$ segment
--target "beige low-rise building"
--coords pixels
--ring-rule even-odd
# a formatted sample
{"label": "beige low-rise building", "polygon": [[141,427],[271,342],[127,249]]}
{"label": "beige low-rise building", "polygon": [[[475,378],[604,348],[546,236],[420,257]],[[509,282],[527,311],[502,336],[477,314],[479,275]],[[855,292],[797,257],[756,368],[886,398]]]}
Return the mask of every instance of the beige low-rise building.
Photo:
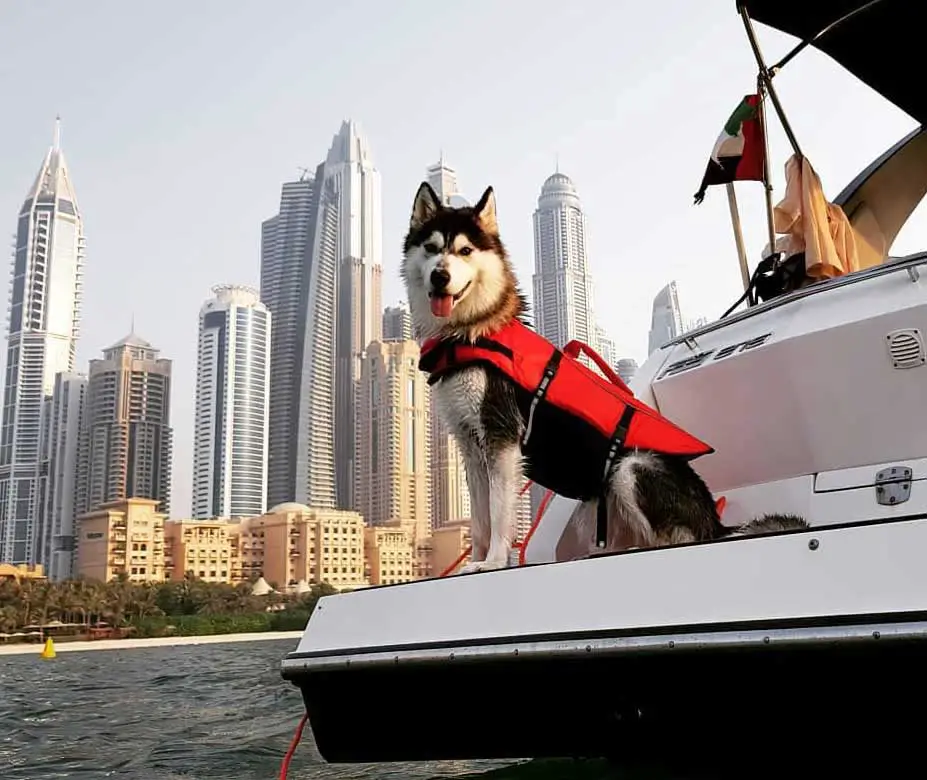
{"label": "beige low-rise building", "polygon": [[434,529],[431,536],[431,576],[438,577],[453,565],[470,545],[470,519],[465,519],[450,522],[439,528]]}
{"label": "beige low-rise building", "polygon": [[390,524],[368,527],[365,531],[365,554],[369,581],[371,585],[386,585],[412,581],[418,578],[416,572],[416,555],[414,531],[408,525],[396,522]]}
{"label": "beige low-rise building", "polygon": [[182,580],[189,575],[203,581],[221,583],[233,583],[241,581],[242,573],[238,539],[239,525],[223,519],[211,520],[187,520],[169,521],[165,524],[165,579]]}
{"label": "beige low-rise building", "polygon": [[365,587],[368,583],[365,575],[364,556],[364,520],[357,512],[312,508],[291,501],[274,507],[264,515],[240,521],[237,525],[237,537],[240,553],[242,576],[245,580],[253,580],[261,576],[277,590],[283,590],[304,580],[308,583],[328,583],[339,590]]}
{"label": "beige low-rise building", "polygon": [[164,515],[156,512],[159,501],[141,498],[130,498],[101,505],[99,509],[78,517],[77,568],[79,576],[91,580],[108,581],[125,574],[132,582],[161,582],[165,579]]}
{"label": "beige low-rise building", "polygon": [[0,563],[0,580],[13,580],[19,582],[25,580],[31,580],[38,581],[45,580],[46,576],[42,565],[28,566],[24,564],[18,564]]}

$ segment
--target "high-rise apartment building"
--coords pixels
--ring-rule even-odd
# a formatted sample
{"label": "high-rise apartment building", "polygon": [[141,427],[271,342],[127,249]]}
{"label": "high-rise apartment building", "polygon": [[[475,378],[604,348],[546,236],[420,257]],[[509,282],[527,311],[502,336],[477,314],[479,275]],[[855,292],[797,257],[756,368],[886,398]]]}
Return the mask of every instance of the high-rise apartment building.
{"label": "high-rise apartment building", "polygon": [[535,271],[533,278],[533,296],[535,324],[539,333],[560,348],[574,338],[593,346],[595,334],[593,317],[592,284],[588,266],[585,217],[574,183],[558,170],[543,183],[534,217]]}
{"label": "high-rise apartment building", "polygon": [[617,362],[617,355],[615,343],[608,335],[604,328],[597,325],[595,328],[595,339],[593,347],[608,366],[614,369]]}
{"label": "high-rise apartment building", "polygon": [[47,452],[48,472],[45,508],[39,530],[38,556],[46,563],[48,577],[53,580],[67,580],[74,575],[74,553],[75,547],[79,458],[82,427],[84,423],[85,403],[88,380],[86,375],[62,372],[57,375],[47,420]]}
{"label": "high-rise apartment building", "polygon": [[672,281],[654,297],[652,307],[652,322],[648,340],[648,356],[669,341],[681,335],[684,329],[676,282]]}
{"label": "high-rise apartment building", "polygon": [[355,479],[358,439],[356,410],[362,361],[368,344],[382,339],[382,219],[380,174],[373,164],[369,144],[357,125],[351,120],[344,122],[334,139],[325,163],[325,175],[335,191],[339,223],[338,238],[339,268],[336,337],[335,448],[337,507],[358,512]]}
{"label": "high-rise apartment building", "polygon": [[268,408],[270,393],[271,314],[254,289],[233,285],[222,285],[213,288],[214,296],[200,309],[197,365],[193,475],[192,516],[198,519],[221,517],[247,517],[261,515],[266,509],[268,434]]}
{"label": "high-rise apartment building", "polygon": [[405,341],[413,339],[413,329],[410,310],[406,303],[401,302],[396,306],[387,307],[383,312],[382,333],[382,341]]}
{"label": "high-rise apartment building", "polygon": [[168,514],[170,506],[172,451],[172,432],[170,422],[171,361],[160,357],[159,352],[150,343],[132,333],[103,351],[103,358],[90,361],[78,470],[77,510],[79,515],[95,511],[104,504],[134,498],[154,500],[159,513]]}
{"label": "high-rise apartment building", "polygon": [[[533,277],[533,309],[534,323],[538,332],[559,348],[575,339],[596,348],[596,336],[593,311],[592,282],[588,265],[585,216],[573,181],[558,169],[542,186],[533,218],[535,269]],[[536,512],[545,493],[539,486],[532,486],[530,491],[532,515]],[[580,359],[589,366],[591,362],[583,355]]]}
{"label": "high-rise apartment building", "polygon": [[426,171],[426,179],[432,188],[439,197],[444,205],[458,207],[470,205],[468,201],[459,191],[456,169],[447,163],[442,152],[438,162],[428,167]]}
{"label": "high-rise apartment building", "polygon": [[[431,466],[432,526],[438,528],[465,519],[469,519],[471,515],[471,503],[463,458],[457,442],[438,412],[432,395],[429,405],[432,435],[431,442]],[[457,207],[469,205],[467,201],[459,192],[456,170],[447,163],[442,153],[439,161],[426,170],[426,179],[444,204]]]}
{"label": "high-rise apartment building", "polygon": [[[329,506],[334,506],[333,417],[323,411],[332,404],[334,317],[333,307],[335,270],[334,256],[313,264],[312,255],[318,212],[328,213],[321,187],[315,187],[316,179],[305,172],[299,180],[283,184],[278,214],[263,223],[261,253],[261,299],[272,315],[268,441],[268,473],[267,500],[271,505],[292,500],[296,493],[297,439],[295,421],[299,419],[301,398],[316,400],[323,421],[316,424],[324,429],[324,421],[328,422],[328,446],[322,441],[322,449],[315,452],[316,475],[319,492],[316,499]],[[303,358],[310,300],[318,301],[320,287],[323,302],[328,301],[328,313],[322,306],[310,331],[310,345],[321,337],[322,348],[303,374]],[[323,375],[303,393],[307,378]],[[327,233],[329,243],[334,242],[334,229],[330,224]]]}
{"label": "high-rise apartment building", "polygon": [[334,139],[325,161],[316,168],[314,176],[284,185],[279,214],[263,223],[262,244],[261,297],[273,316],[269,442],[268,504],[295,501],[317,508],[351,507],[353,500],[353,477],[356,446],[356,390],[365,346],[381,336],[381,214],[379,173],[373,165],[368,144],[355,123],[346,120]]}
{"label": "high-rise apartment building", "polygon": [[44,519],[47,463],[45,459],[47,432],[43,425],[57,373],[73,371],[79,327],[82,277],[85,247],[82,216],[60,143],[60,129],[56,123],[55,138],[20,209],[13,251],[2,417],[0,421],[0,560],[13,564],[42,563],[38,542]]}
{"label": "high-rise apartment building", "polygon": [[359,510],[369,525],[382,525],[396,521],[414,523],[418,539],[426,537],[431,527],[429,389],[426,375],[418,369],[419,347],[415,341],[385,342],[374,341],[368,347],[363,363],[358,404],[359,456],[357,480]]}
{"label": "high-rise apartment building", "polygon": [[624,383],[629,385],[636,374],[639,367],[636,360],[632,358],[622,358],[617,361],[616,371]]}

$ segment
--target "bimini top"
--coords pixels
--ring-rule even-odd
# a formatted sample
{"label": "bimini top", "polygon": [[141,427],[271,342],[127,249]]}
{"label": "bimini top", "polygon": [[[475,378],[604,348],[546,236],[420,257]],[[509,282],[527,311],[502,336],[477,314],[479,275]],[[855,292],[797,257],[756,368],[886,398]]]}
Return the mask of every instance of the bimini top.
{"label": "bimini top", "polygon": [[914,0],[811,0],[801,3],[778,0],[737,0],[738,11],[744,7],[751,19],[796,37],[829,55],[848,71],[921,123],[927,122],[927,93],[918,82],[923,66],[923,4]]}

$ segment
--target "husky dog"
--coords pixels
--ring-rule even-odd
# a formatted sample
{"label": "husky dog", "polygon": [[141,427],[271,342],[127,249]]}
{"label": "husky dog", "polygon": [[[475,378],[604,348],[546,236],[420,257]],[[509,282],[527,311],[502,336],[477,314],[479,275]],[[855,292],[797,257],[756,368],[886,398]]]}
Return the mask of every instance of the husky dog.
{"label": "husky dog", "polygon": [[[438,337],[473,343],[527,314],[527,301],[521,293],[498,228],[494,190],[489,186],[474,207],[445,207],[431,187],[422,182],[414,200],[401,272],[417,337]],[[432,387],[438,411],[457,441],[463,455],[471,498],[472,524],[472,557],[462,573],[507,567],[514,536],[517,494],[526,473],[520,446],[525,427],[512,381],[498,372],[476,364],[441,377]],[[732,532],[721,524],[713,497],[704,482],[683,458],[642,450],[626,450],[616,458],[604,486],[608,520],[607,551],[718,538]],[[596,500],[582,502],[574,516],[573,532],[582,536],[573,547],[593,547]],[[582,520],[593,518],[591,527]]]}

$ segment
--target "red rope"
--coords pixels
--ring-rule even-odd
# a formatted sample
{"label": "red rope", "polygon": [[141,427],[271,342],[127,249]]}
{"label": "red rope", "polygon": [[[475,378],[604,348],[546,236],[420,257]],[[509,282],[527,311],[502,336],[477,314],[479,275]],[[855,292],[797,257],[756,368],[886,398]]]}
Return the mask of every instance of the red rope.
{"label": "red rope", "polygon": [[467,547],[459,557],[446,569],[438,577],[442,578],[447,576],[455,570],[465,559],[472,552],[472,545]]}
{"label": "red rope", "polygon": [[[519,550],[519,561],[518,565],[521,566],[525,564],[525,553],[526,547],[545,513],[554,495],[553,491],[548,490],[543,497],[531,526],[524,540],[515,542],[512,547]],[[441,578],[448,576],[469,556],[472,551],[472,545],[467,547],[457,559],[438,576]],[[533,483],[530,479],[519,491],[519,497],[523,496]]]}
{"label": "red rope", "polygon": [[296,749],[300,742],[306,725],[308,721],[308,711],[303,715],[296,729],[294,736],[282,762],[279,775],[279,780],[287,780],[289,766]]}

